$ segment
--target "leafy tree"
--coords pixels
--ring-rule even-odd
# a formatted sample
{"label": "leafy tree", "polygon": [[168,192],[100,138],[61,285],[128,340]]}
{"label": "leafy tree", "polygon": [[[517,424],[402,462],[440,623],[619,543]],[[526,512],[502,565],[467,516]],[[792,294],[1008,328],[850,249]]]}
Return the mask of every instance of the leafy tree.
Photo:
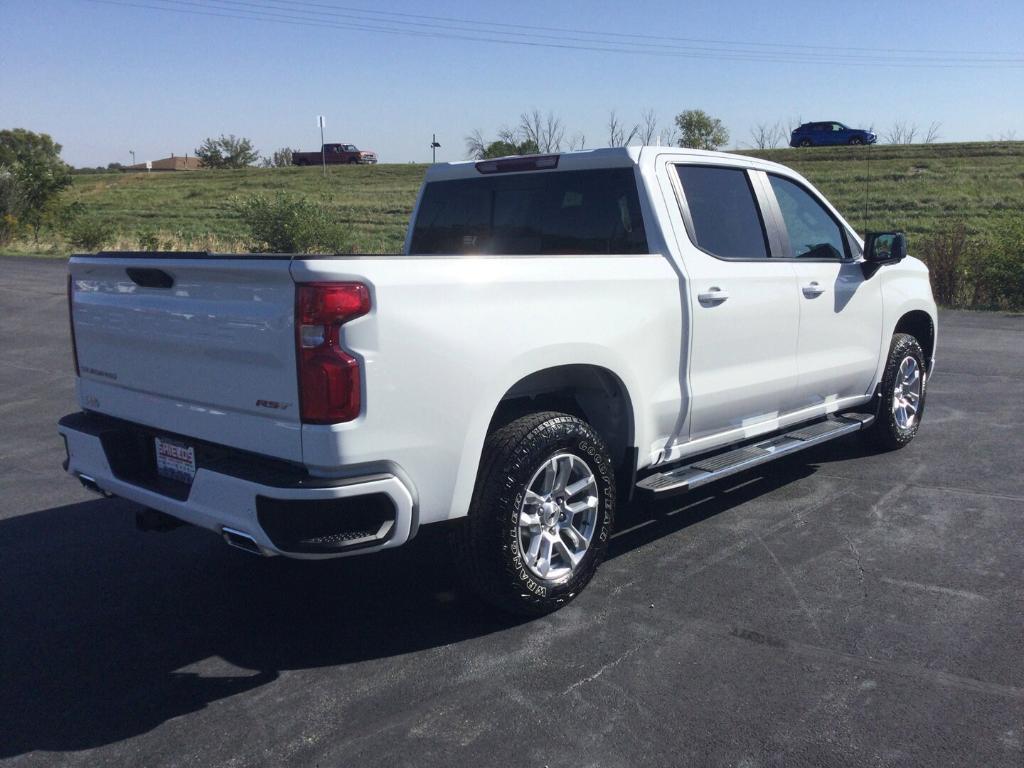
{"label": "leafy tree", "polygon": [[540,150],[536,142],[530,139],[526,139],[518,144],[506,141],[500,140],[492,142],[486,147],[479,159],[486,159],[503,157],[511,155],[520,155],[539,154]]}
{"label": "leafy tree", "polygon": [[249,139],[233,135],[221,135],[218,139],[206,138],[200,147],[196,148],[194,152],[205,167],[213,169],[234,169],[247,167],[256,163],[259,159],[259,154]]}
{"label": "leafy tree", "polygon": [[38,134],[24,129],[0,130],[0,167],[3,177],[0,196],[0,215],[9,237],[17,226],[24,225],[32,229],[37,241],[40,228],[54,212],[59,203],[60,193],[72,183],[70,168],[59,157],[61,146],[46,134]]}
{"label": "leafy tree", "polygon": [[679,147],[709,150],[717,150],[729,141],[729,132],[718,118],[713,118],[702,110],[686,110],[675,116],[675,121],[680,133],[678,143]]}
{"label": "leafy tree", "polygon": [[54,141],[48,134],[39,134],[20,128],[9,130],[0,130],[0,164],[9,167],[17,163],[27,164],[29,163],[52,164],[66,167],[59,157],[62,146]]}
{"label": "leafy tree", "polygon": [[540,150],[536,141],[528,136],[522,136],[518,131],[503,127],[498,133],[498,139],[488,142],[482,136],[478,129],[465,138],[468,157],[472,159],[488,159],[514,155],[539,154]]}
{"label": "leafy tree", "polygon": [[0,246],[8,243],[16,233],[22,206],[17,181],[12,171],[7,167],[0,165]]}

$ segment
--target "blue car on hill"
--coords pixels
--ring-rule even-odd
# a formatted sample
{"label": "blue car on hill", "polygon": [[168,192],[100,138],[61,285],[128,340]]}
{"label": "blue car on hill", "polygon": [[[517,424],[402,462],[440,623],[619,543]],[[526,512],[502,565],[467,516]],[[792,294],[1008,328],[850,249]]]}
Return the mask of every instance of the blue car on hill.
{"label": "blue car on hill", "polygon": [[833,145],[853,145],[872,144],[877,141],[877,136],[872,132],[861,129],[850,128],[841,123],[833,121],[804,123],[791,132],[790,147],[826,146]]}

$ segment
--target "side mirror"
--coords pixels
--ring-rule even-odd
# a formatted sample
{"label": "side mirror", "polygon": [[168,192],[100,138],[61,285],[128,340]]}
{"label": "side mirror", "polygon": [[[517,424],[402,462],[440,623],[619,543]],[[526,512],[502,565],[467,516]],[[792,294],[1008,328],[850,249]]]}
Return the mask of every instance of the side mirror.
{"label": "side mirror", "polygon": [[866,236],[864,246],[864,257],[866,262],[879,265],[889,263],[897,263],[907,256],[906,235],[902,232],[895,232],[873,233],[868,232]]}

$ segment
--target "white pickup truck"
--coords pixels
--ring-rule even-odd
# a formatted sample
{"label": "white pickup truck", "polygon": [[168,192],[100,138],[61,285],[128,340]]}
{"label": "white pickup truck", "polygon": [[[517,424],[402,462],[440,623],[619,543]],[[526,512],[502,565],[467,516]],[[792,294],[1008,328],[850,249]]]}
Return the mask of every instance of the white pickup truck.
{"label": "white pickup truck", "polygon": [[779,164],[728,154],[646,147],[432,165],[421,189],[402,255],[226,255],[199,253],[105,253],[72,257],[68,285],[80,411],[61,419],[69,471],[90,488],[138,502],[142,526],[162,529],[182,520],[217,532],[230,544],[259,554],[321,559],[402,546],[424,526],[449,522],[455,556],[473,590],[504,609],[530,614],[554,610],[580,593],[603,558],[619,498],[676,493],[861,429],[884,449],[905,446],[919,429],[936,343],[936,309],[924,264],[906,255],[902,233],[869,234],[866,244],[807,180]]}

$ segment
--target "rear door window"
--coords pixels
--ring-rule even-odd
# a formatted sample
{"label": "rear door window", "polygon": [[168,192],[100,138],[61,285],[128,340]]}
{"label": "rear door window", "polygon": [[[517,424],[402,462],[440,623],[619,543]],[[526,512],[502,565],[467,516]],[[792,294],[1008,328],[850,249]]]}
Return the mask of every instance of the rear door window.
{"label": "rear door window", "polygon": [[649,252],[633,168],[509,174],[428,183],[425,189],[413,229],[410,254],[580,255],[591,254],[632,254]]}
{"label": "rear door window", "polygon": [[701,249],[717,257],[728,259],[768,259],[769,253],[764,225],[747,172],[743,169],[693,165],[677,165],[677,171],[681,182],[693,228],[692,237]]}

